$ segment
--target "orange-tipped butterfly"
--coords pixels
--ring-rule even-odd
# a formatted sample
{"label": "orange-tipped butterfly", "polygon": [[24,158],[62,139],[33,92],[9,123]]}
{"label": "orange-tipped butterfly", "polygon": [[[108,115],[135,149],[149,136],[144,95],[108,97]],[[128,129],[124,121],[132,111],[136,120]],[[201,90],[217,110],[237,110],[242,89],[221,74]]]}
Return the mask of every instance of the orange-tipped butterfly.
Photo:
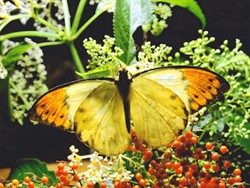
{"label": "orange-tipped butterfly", "polygon": [[131,141],[130,128],[131,120],[139,140],[150,148],[157,148],[165,145],[173,141],[186,126],[189,115],[218,98],[222,97],[224,93],[229,90],[229,85],[227,81],[216,73],[204,69],[193,67],[181,67],[168,67],[152,69],[130,76],[127,70],[124,69],[118,72],[118,79],[109,78],[89,79],[72,82],[55,88],[49,91],[39,98],[32,108],[30,114],[30,119],[46,124],[62,128],[65,130],[75,132],[79,137],[81,141],[102,154],[107,155],[116,155],[122,153],[127,148]]}

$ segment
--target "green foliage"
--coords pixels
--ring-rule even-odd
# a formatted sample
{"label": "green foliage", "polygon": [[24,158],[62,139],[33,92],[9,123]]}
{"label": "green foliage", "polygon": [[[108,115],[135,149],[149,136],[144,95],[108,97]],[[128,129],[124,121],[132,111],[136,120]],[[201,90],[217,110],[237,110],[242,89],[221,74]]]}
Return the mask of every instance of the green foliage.
{"label": "green foliage", "polygon": [[[41,178],[44,174],[45,175],[53,182],[51,182],[54,186],[58,181],[55,175],[54,171],[49,171],[45,162],[42,162],[37,159],[29,158],[25,158],[19,161],[18,162],[14,168],[12,168],[11,172],[8,178],[9,180],[13,179],[17,179],[21,181],[23,181],[26,176],[30,176],[31,178],[34,174],[37,178]],[[40,181],[40,183],[38,184],[34,184],[38,187],[43,187],[43,186]]]}
{"label": "green foliage", "polygon": [[204,28],[206,24],[206,19],[201,9],[197,3],[196,1],[192,0],[150,0],[153,2],[159,2],[170,3],[170,4],[179,6],[185,8],[195,15],[201,22],[203,27]]}
{"label": "green foliage", "polygon": [[9,50],[6,54],[6,55],[3,56],[3,58],[2,62],[5,68],[9,71],[11,71],[14,67],[15,63],[19,60],[21,55],[25,53],[26,51],[32,47],[32,45],[28,43],[20,43],[18,44]]}
{"label": "green foliage", "polygon": [[[240,48],[242,45],[239,40],[236,40],[236,46],[231,51],[227,45],[229,41],[224,41],[224,42],[219,49],[214,49],[208,46],[216,39],[208,36],[208,32],[199,31],[202,37],[190,42],[186,42],[180,50],[183,54],[189,57],[189,59],[185,61],[190,65],[199,66],[207,68],[215,71],[219,74],[224,76],[231,86],[231,88],[226,95],[224,102],[219,102],[208,107],[208,113],[202,116],[199,126],[208,131],[209,135],[212,136],[215,134],[220,135],[228,139],[226,140],[233,145],[241,145],[241,143],[245,143],[250,141],[250,118],[249,114],[250,104],[250,98],[249,94],[250,90],[249,86],[250,84],[250,59]],[[250,150],[249,145],[246,144],[242,145],[248,153]],[[220,109],[215,112],[214,109]]]}
{"label": "green foliage", "polygon": [[138,27],[144,24],[149,23],[152,19],[152,11],[151,4],[149,0],[137,0],[139,1],[130,0],[126,1],[122,0],[117,0],[116,3],[116,7],[114,15],[114,34],[116,41],[116,45],[123,50],[123,54],[120,58],[122,62],[128,65],[132,63],[132,62],[135,57],[136,51],[133,36],[133,34]]}

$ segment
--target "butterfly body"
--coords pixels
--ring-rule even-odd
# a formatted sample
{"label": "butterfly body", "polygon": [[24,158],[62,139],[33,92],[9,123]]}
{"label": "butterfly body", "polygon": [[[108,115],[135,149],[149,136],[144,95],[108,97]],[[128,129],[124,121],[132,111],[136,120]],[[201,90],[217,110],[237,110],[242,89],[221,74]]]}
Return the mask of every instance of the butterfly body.
{"label": "butterfly body", "polygon": [[118,72],[118,79],[109,78],[91,79],[83,80],[67,84],[53,89],[45,94],[36,102],[31,110],[30,117],[32,119],[45,124],[63,128],[65,130],[74,132],[79,136],[80,140],[92,148],[105,155],[116,155],[123,152],[129,144],[131,140],[130,131],[130,125],[132,120],[134,128],[140,141],[145,144],[150,148],[157,148],[165,145],[173,141],[186,126],[189,115],[223,95],[229,88],[228,83],[220,76],[210,71],[199,68],[191,67],[164,67],[145,71],[131,76],[125,68]]}

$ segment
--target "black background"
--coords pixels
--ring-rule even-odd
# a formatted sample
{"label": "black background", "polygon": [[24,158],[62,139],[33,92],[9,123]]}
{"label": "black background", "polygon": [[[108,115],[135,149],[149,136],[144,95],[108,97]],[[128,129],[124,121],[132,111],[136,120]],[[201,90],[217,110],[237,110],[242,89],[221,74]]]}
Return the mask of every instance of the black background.
{"label": "black background", "polygon": [[[22,126],[8,121],[7,113],[7,109],[4,98],[2,97],[0,107],[0,167],[9,166],[18,159],[25,157],[35,157],[48,162],[53,162],[56,160],[66,159],[69,152],[68,147],[73,144],[81,150],[80,154],[88,153],[88,149],[79,141],[74,134],[68,133],[58,129],[41,125],[34,126],[27,122]],[[226,39],[228,39],[230,48],[234,48],[236,38],[241,40],[243,44],[242,50],[250,56],[250,0],[199,0],[198,3],[202,9],[207,19],[207,24],[205,30],[209,31],[209,36],[216,37],[216,42],[212,43],[213,47],[219,48],[220,44]],[[198,31],[202,26],[199,20],[192,14],[188,11],[176,6],[173,10],[173,15],[168,21],[168,28],[158,37],[149,36],[149,40],[154,44],[166,43],[167,45],[172,46],[174,51],[181,47],[185,41],[189,41],[199,37]],[[67,81],[76,80],[71,55],[67,46],[58,46],[56,47],[48,47],[44,48],[44,62],[47,68],[48,74],[47,84],[50,88]],[[86,29],[83,34],[76,43],[84,63],[88,58],[82,46],[82,40],[87,37],[91,37],[101,42],[104,35],[108,35],[112,36],[112,14],[105,13]],[[94,14],[95,7],[91,6],[87,6],[84,13],[85,20]],[[8,30],[3,32],[18,30],[24,26],[17,24],[11,24]],[[136,33],[136,37],[140,40],[140,34]],[[73,11],[77,5],[71,5]]]}

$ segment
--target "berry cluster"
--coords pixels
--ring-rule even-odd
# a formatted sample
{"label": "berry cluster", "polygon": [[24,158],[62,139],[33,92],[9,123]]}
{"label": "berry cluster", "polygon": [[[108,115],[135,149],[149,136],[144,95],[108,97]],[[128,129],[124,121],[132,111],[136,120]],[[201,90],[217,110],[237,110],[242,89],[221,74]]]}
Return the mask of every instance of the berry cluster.
{"label": "berry cluster", "polygon": [[229,151],[227,147],[209,142],[207,142],[204,148],[198,144],[198,137],[194,135],[191,131],[188,131],[184,134],[179,136],[178,139],[161,151],[157,150],[153,152],[141,144],[136,136],[133,139],[134,145],[130,148],[132,152],[141,152],[145,168],[138,169],[135,178],[138,184],[142,187],[148,186],[156,188],[164,187],[168,188],[175,187],[182,188],[187,187],[210,188],[224,188],[233,186],[241,188],[245,187],[241,177],[241,169],[233,167],[230,161],[226,158],[225,154]]}
{"label": "berry cluster", "polygon": [[0,182],[0,188],[15,188],[20,187],[25,188],[44,187],[50,187],[51,185],[51,183],[49,179],[46,175],[44,175],[41,177],[39,177],[33,174],[29,173],[28,172],[29,176],[24,177],[23,181],[19,181],[18,179],[14,179],[10,181],[2,182]]}
{"label": "berry cluster", "polygon": [[[60,182],[61,183],[57,183],[56,188],[62,188],[64,186],[68,186],[72,184],[76,185],[78,181],[79,183],[80,178],[76,170],[78,169],[79,165],[78,163],[67,163],[60,162],[57,166],[57,171],[56,169],[55,173],[58,178]],[[79,185],[78,187],[80,188]]]}

